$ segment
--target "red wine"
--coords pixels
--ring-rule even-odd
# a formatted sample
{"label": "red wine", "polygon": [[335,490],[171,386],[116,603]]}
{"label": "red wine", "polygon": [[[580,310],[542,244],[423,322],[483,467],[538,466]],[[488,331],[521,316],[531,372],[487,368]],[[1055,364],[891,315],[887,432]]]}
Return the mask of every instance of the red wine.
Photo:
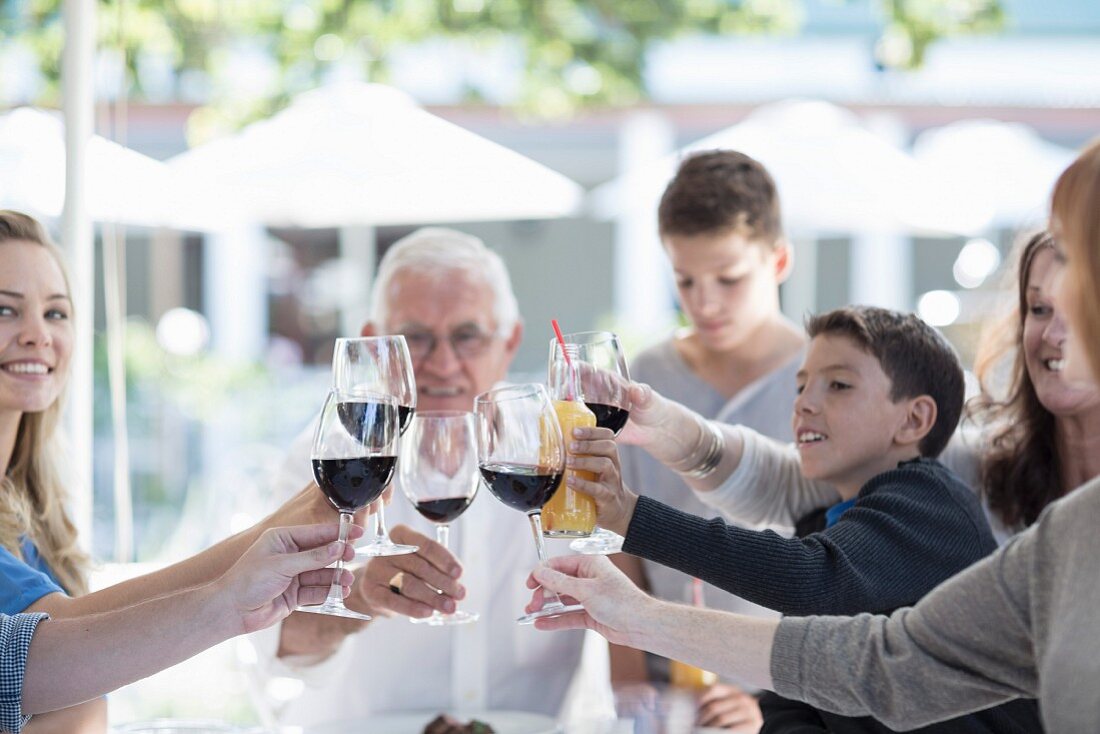
{"label": "red wine", "polygon": [[480,470],[490,491],[506,505],[524,512],[541,509],[553,494],[562,476],[562,472],[552,473],[540,473],[540,468],[526,465],[496,464],[481,465]]}
{"label": "red wine", "polygon": [[449,523],[455,521],[470,505],[475,497],[471,496],[467,497],[453,497],[449,498],[421,500],[416,503],[416,509],[423,516],[430,521],[438,523]]}
{"label": "red wine", "polygon": [[314,478],[332,505],[338,510],[344,512],[354,512],[362,508],[379,497],[392,478],[396,464],[397,456],[374,456],[370,457],[341,459],[312,459]]}
{"label": "red wine", "polygon": [[342,401],[338,403],[337,410],[340,420],[348,434],[365,445],[378,447],[388,445],[394,438],[387,433],[387,427],[396,425],[401,419],[401,407],[389,403],[363,400],[364,401]]}
{"label": "red wine", "polygon": [[629,411],[620,407],[616,406],[598,403],[586,402],[586,406],[592,411],[596,418],[597,427],[610,429],[617,436],[626,424],[629,417]]}
{"label": "red wine", "polygon": [[403,435],[411,425],[412,419],[415,414],[415,407],[402,405],[397,406],[400,435]]}

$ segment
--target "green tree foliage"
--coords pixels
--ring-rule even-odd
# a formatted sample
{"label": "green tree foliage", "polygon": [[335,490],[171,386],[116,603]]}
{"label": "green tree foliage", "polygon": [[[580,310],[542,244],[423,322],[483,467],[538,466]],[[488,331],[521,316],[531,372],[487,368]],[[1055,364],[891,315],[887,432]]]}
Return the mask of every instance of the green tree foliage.
{"label": "green tree foliage", "polygon": [[[239,124],[281,107],[288,96],[319,83],[339,69],[377,81],[385,81],[391,55],[410,44],[443,38],[462,45],[476,58],[502,52],[518,59],[524,73],[511,104],[530,114],[545,117],[567,116],[579,108],[594,105],[629,105],[645,98],[644,79],[646,53],[654,43],[688,35],[790,34],[799,30],[803,20],[803,0],[99,0],[99,46],[115,51],[117,70],[125,69],[126,96],[139,100],[147,94],[145,69],[153,60],[175,71],[177,97],[208,105],[195,119],[199,130]],[[996,30],[1004,23],[1002,0],[835,0],[875,3],[886,20],[875,56],[885,67],[908,68],[919,66],[930,43],[948,35]],[[40,60],[45,100],[56,102],[61,43],[61,0],[0,0],[0,45],[14,39],[30,48]],[[225,81],[230,58],[240,58],[242,50],[271,62],[271,73],[261,74],[248,95]],[[482,92],[475,83],[468,86],[467,99],[477,101]]]}

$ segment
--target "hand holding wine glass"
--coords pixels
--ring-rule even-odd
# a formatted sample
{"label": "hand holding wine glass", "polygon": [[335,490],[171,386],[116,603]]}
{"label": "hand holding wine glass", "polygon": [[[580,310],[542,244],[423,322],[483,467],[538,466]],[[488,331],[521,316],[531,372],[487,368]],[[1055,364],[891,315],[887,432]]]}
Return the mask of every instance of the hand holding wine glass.
{"label": "hand holding wine glass", "polygon": [[[544,386],[536,384],[525,384],[494,389],[478,396],[475,402],[475,411],[478,417],[478,458],[479,468],[491,493],[507,506],[527,514],[531,525],[539,561],[545,561],[546,555],[541,523],[541,512],[560,481],[564,470],[564,450],[562,436],[554,409]],[[557,616],[580,610],[580,606],[567,606],[552,593],[548,593],[544,604],[517,620],[521,624],[530,624],[537,618]]]}
{"label": "hand holding wine glass", "polygon": [[[473,503],[479,484],[476,417],[473,413],[456,411],[433,411],[417,414],[408,433],[401,441],[399,484],[405,495],[421,515],[436,525],[437,541],[444,549],[448,549],[450,525]],[[438,626],[470,623],[476,621],[479,615],[455,609],[450,615],[436,611],[428,618],[410,618],[411,622]]]}
{"label": "hand holding wine glass", "polygon": [[[550,341],[548,377],[552,395],[557,399],[573,391],[577,393],[575,399],[581,400],[595,416],[595,426],[611,430],[615,437],[627,424],[631,409],[631,382],[623,348],[617,334],[605,331],[569,333]],[[578,553],[604,555],[619,552],[622,547],[622,536],[598,526],[588,537],[577,538],[569,546]],[[593,477],[581,475],[572,478],[593,480]],[[572,442],[573,436],[566,436],[566,442]]]}
{"label": "hand holding wine glass", "polygon": [[[378,394],[391,396],[396,402],[401,435],[409,428],[416,408],[416,387],[412,362],[404,336],[400,335],[336,339],[333,358],[333,384],[336,389],[353,394]],[[373,537],[369,543],[357,549],[357,557],[368,558],[379,556],[407,554],[416,552],[417,546],[397,544],[392,541],[386,528],[383,502],[376,505]]]}
{"label": "hand holding wine glass", "polygon": [[[311,455],[313,472],[318,486],[333,508],[340,513],[339,542],[345,543],[354,513],[380,497],[393,476],[397,458],[397,439],[399,431],[397,405],[392,396],[361,393],[349,394],[333,389],[327,396],[316,431]],[[343,602],[342,588],[334,581],[328,597],[323,604],[315,606],[300,606],[297,610],[370,621],[370,616],[348,609]],[[337,561],[337,577],[343,566],[343,559]]]}

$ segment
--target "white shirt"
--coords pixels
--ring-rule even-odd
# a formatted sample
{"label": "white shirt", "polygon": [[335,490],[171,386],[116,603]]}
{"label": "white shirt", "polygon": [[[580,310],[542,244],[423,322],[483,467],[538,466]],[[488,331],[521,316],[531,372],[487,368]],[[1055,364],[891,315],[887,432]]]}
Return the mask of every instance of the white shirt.
{"label": "white shirt", "polygon": [[[481,614],[476,623],[451,627],[414,626],[405,616],[376,617],[366,629],[347,638],[338,653],[314,666],[312,660],[276,659],[281,625],[250,636],[257,650],[260,677],[282,676],[299,678],[306,684],[303,693],[280,712],[280,724],[304,726],[389,712],[498,709],[519,710],[557,716],[581,658],[583,631],[545,633],[516,623],[531,595],[524,582],[538,561],[528,518],[497,500],[482,484],[470,508],[451,526],[450,546],[465,568],[460,580],[468,591],[459,608]],[[312,424],[295,440],[273,486],[273,504],[283,502],[312,480],[310,453],[313,430]],[[434,525],[420,516],[399,489],[386,509],[386,525],[405,524],[434,539]],[[567,542],[546,540],[550,555],[569,554]]]}

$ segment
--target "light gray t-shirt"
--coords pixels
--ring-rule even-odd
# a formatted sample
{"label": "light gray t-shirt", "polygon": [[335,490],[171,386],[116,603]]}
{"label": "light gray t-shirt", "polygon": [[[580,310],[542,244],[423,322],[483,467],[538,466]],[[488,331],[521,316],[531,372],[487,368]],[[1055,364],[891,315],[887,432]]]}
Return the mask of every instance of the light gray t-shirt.
{"label": "light gray t-shirt", "polygon": [[[630,365],[632,379],[648,384],[664,396],[680,403],[706,417],[730,424],[743,424],[767,436],[787,442],[792,440],[791,421],[796,390],[796,374],[802,360],[801,354],[779,368],[748,385],[729,400],[694,373],[680,355],[671,337],[639,354]],[[732,522],[737,521],[702,503],[680,477],[638,447],[624,446],[620,450],[624,480],[631,489],[680,510],[704,517],[719,517]],[[691,600],[687,595],[691,577],[653,562],[643,560],[652,593],[658,597],[681,602]],[[709,607],[758,616],[776,616],[774,612],[708,585],[704,589],[705,604]]]}
{"label": "light gray t-shirt", "polygon": [[940,585],[916,605],[885,616],[783,618],[776,635],[770,664],[775,688],[783,696],[804,700],[816,707],[851,716],[870,715],[896,729],[914,728],[962,715],[1020,697],[1038,697],[1046,732],[1072,734],[1100,731],[1100,499],[1100,482],[1097,478],[1047,508],[1034,526],[1018,535],[992,555]]}

